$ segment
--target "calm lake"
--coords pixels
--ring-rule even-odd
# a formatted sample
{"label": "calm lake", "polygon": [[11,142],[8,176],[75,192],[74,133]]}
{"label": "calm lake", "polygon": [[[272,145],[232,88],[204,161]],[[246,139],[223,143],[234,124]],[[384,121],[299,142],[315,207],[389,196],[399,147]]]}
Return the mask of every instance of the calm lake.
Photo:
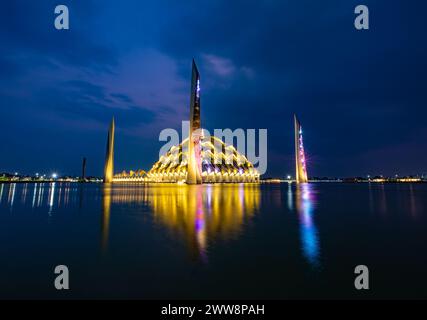
{"label": "calm lake", "polygon": [[[244,299],[259,298],[282,299],[311,298],[427,298],[427,184],[375,184],[315,183],[299,185],[291,184],[223,184],[194,186],[165,184],[137,185],[117,185],[59,183],[21,184],[0,184],[0,298],[103,298],[178,299],[193,298]],[[70,290],[57,291],[54,286],[54,267],[63,264],[70,269]],[[354,287],[356,265],[365,265],[369,268],[370,291],[357,291]]]}

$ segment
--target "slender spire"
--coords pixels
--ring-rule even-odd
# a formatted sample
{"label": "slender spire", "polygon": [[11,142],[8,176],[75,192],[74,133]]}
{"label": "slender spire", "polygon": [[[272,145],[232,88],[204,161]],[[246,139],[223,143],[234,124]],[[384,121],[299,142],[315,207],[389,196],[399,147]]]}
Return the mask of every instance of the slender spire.
{"label": "slender spire", "polygon": [[200,75],[196,64],[194,58],[192,61],[192,77],[191,84],[190,107],[190,121],[191,127],[193,131],[201,128],[200,109]]}
{"label": "slender spire", "polygon": [[201,146],[200,142],[201,136],[200,107],[200,76],[195,62],[193,58],[192,65],[192,74],[190,98],[190,122],[188,148],[187,184],[201,184],[202,180],[201,171],[202,173],[201,162]]}
{"label": "slender spire", "polygon": [[294,114],[295,137],[295,156],[296,178],[296,183],[303,183],[308,182],[308,179],[306,167],[306,161],[303,142],[302,132],[302,128],[298,120],[296,115]]}
{"label": "slender spire", "polygon": [[82,164],[82,175],[81,177],[83,181],[86,179],[86,165],[87,161],[86,157],[83,157]]}
{"label": "slender spire", "polygon": [[114,143],[115,127],[115,123],[114,118],[113,116],[108,133],[107,142],[107,143],[104,172],[104,181],[105,183],[109,183],[113,182],[114,168]]}

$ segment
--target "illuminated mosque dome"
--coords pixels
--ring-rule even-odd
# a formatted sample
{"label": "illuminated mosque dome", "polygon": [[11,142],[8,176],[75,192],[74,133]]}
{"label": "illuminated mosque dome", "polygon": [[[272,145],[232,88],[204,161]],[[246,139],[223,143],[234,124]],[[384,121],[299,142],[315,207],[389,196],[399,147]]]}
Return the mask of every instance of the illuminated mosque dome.
{"label": "illuminated mosque dome", "polygon": [[[248,161],[246,157],[238,152],[232,145],[226,145],[221,139],[212,136],[208,137],[202,136],[201,141],[201,152],[202,182],[206,183],[225,182],[259,182],[259,173],[254,167],[252,163]],[[188,173],[188,167],[187,154],[185,150],[188,150],[188,137],[179,146],[174,146],[156,162],[147,174],[148,180],[154,182],[178,182],[185,181]]]}

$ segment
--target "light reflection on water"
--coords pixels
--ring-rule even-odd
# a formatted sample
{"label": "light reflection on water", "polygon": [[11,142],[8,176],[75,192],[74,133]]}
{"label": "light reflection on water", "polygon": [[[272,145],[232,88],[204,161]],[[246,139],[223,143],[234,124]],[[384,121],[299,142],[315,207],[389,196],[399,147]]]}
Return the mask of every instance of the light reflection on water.
{"label": "light reflection on water", "polygon": [[10,206],[11,211],[12,210],[14,202],[15,196],[15,194],[16,184],[14,183],[10,185],[9,191],[8,202]]}
{"label": "light reflection on water", "polygon": [[102,211],[101,220],[101,248],[104,253],[106,252],[108,248],[109,228],[110,221],[111,205],[111,185],[105,185],[103,189]]}
{"label": "light reflection on water", "polygon": [[[50,216],[55,208],[66,207],[68,204],[70,191],[76,190],[78,188],[70,188],[71,183],[59,183],[53,182],[51,183],[10,183],[0,183],[0,205],[5,199],[11,211],[17,199],[19,200],[17,192],[20,192],[20,205],[26,206],[28,200],[32,209],[37,208],[47,205],[48,210],[47,212]],[[3,197],[4,193],[7,196]]]}
{"label": "light reflection on water", "polygon": [[296,185],[296,207],[299,220],[300,226],[302,249],[304,255],[310,264],[314,267],[320,267],[319,254],[319,238],[317,229],[315,224],[314,213],[316,203],[315,198],[315,191],[313,185],[307,183]]}
{"label": "light reflection on water", "polygon": [[[101,219],[100,223],[101,239],[101,248],[104,253],[108,252],[110,225],[110,220],[112,205],[144,205],[151,208],[153,222],[157,225],[167,229],[172,238],[182,239],[194,259],[199,259],[204,262],[208,262],[208,255],[210,243],[220,240],[225,241],[238,238],[247,224],[259,209],[261,200],[260,184],[214,185],[203,185],[195,186],[163,184],[145,186],[129,185],[100,185],[101,199]],[[303,255],[313,267],[319,267],[319,235],[314,221],[315,199],[315,193],[314,186],[309,184],[294,185],[287,184],[287,206],[290,212],[295,212],[300,226],[301,242],[301,250]],[[66,207],[72,204],[81,208],[85,198],[83,187],[76,184],[36,183],[29,187],[27,183],[21,187],[21,201],[24,206],[28,198],[33,209],[46,206],[49,219],[57,208]],[[16,196],[16,183],[7,185],[1,184],[0,189],[0,204],[6,187],[8,207],[12,210]],[[273,203],[276,207],[281,205],[280,192],[271,192]]]}
{"label": "light reflection on water", "polygon": [[[113,209],[125,205],[146,206],[154,225],[166,229],[172,241],[178,239],[183,242],[193,258],[208,263],[209,250],[214,242],[238,239],[255,215],[268,205],[272,209],[282,206],[295,217],[299,227],[301,254],[310,265],[315,268],[321,267],[321,244],[320,233],[316,224],[319,184],[283,184],[274,189],[267,190],[268,186],[253,184],[182,186],[168,184],[144,185],[99,185],[91,186],[66,183],[46,183],[24,184],[9,183],[11,184],[0,184],[0,204],[13,213],[18,205],[35,209],[45,210],[49,218],[62,208],[82,208],[86,203],[99,201],[101,208],[100,230],[101,238],[101,248],[104,253],[108,252],[110,229],[115,227],[109,223]],[[423,208],[416,185],[376,185],[368,184],[365,190],[367,211],[386,219],[390,203],[387,192],[397,192],[395,197],[389,197],[399,202],[399,206],[405,208],[411,220],[421,219]],[[285,199],[282,203],[281,189]],[[88,194],[88,189],[92,188],[93,192]],[[263,210],[264,215],[270,213]]]}
{"label": "light reflection on water", "polygon": [[207,255],[210,242],[218,240],[227,240],[238,237],[245,225],[254,215],[260,204],[260,194],[259,185],[255,184],[223,185],[198,185],[190,186],[184,185],[180,186],[168,184],[160,184],[142,188],[129,185],[114,186],[104,185],[102,230],[103,248],[107,250],[109,217],[112,204],[129,204],[136,203],[151,206],[154,223],[167,229],[172,237],[183,239],[190,252],[191,256],[204,262],[208,261]]}
{"label": "light reflection on water", "polygon": [[[29,288],[34,296],[41,290],[51,291],[51,277],[44,289],[28,275],[19,286],[14,282],[22,278],[21,265],[31,265],[41,278],[52,265],[65,262],[71,264],[82,289],[93,277],[95,293],[104,294],[106,282],[113,292],[130,292],[129,297],[171,296],[176,298],[221,296],[224,292],[230,292],[230,297],[244,297],[258,298],[261,291],[269,298],[286,297],[326,297],[347,291],[341,285],[348,280],[341,270],[350,270],[351,277],[353,266],[362,263],[377,265],[376,272],[384,273],[392,278],[396,271],[407,274],[417,285],[425,270],[425,259],[421,253],[426,251],[425,216],[427,184],[315,184],[221,184],[194,186],[165,184],[147,185],[117,185],[58,183],[12,183],[0,184],[0,252],[5,264],[0,265],[0,282],[8,284],[0,289],[0,299],[11,287],[17,296]],[[412,283],[405,279],[392,292],[388,286],[377,297],[400,297],[403,289],[409,295],[420,291],[412,290]],[[389,269],[397,259],[404,261],[403,270]],[[350,282],[348,297],[353,297],[354,288]],[[426,280],[418,286],[425,288]],[[33,262],[40,258],[42,265]]]}
{"label": "light reflection on water", "polygon": [[287,192],[287,202],[288,208],[291,212],[293,209],[293,201],[292,184],[290,183],[288,183]]}

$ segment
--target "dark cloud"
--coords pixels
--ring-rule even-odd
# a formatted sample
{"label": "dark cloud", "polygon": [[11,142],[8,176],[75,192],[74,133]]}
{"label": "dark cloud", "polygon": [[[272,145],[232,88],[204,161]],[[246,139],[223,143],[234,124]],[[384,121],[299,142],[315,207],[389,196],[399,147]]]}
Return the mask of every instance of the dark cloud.
{"label": "dark cloud", "polygon": [[132,103],[132,99],[128,96],[123,94],[117,93],[113,93],[109,95],[115,99],[119,100],[126,103]]}
{"label": "dark cloud", "polygon": [[96,15],[96,7],[93,1],[67,1],[60,3],[69,6],[70,18],[70,29],[59,31],[54,28],[54,21],[55,17],[54,10],[58,3],[50,0],[44,1],[15,0],[2,4],[0,15],[1,26],[0,33],[2,40],[0,47],[5,54],[21,57],[28,55],[39,55],[44,56],[49,60],[54,60],[62,63],[74,65],[83,68],[108,71],[117,61],[116,51],[109,46],[97,42],[91,31]]}

